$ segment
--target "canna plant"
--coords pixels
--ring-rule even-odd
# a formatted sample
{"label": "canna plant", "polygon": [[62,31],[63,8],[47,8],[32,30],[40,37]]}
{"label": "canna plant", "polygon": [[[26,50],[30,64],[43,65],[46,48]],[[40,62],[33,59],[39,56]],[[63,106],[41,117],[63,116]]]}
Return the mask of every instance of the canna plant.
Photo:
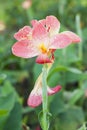
{"label": "canna plant", "polygon": [[54,51],[55,53],[56,49],[62,49],[70,45],[70,44],[77,43],[81,41],[80,37],[74,33],[70,31],[66,31],[59,33],[60,25],[60,23],[58,19],[54,16],[47,16],[46,19],[38,20],[40,21],[34,20],[31,21],[32,27],[28,26],[25,26],[16,33],[15,32],[14,37],[17,41],[12,47],[12,53],[17,56],[20,57],[25,58],[29,58],[36,57],[37,55],[36,62],[36,63],[41,64],[43,64],[42,72],[37,79],[34,87],[28,98],[27,103],[30,107],[36,107],[40,105],[42,102],[42,121],[41,126],[43,130],[47,130],[49,129],[48,112],[49,114],[48,105],[48,95],[51,95],[57,93],[60,89],[61,91],[61,86],[59,85],[53,88],[50,88],[47,84],[47,78],[48,72],[49,72],[51,67],[56,60],[54,56]]}

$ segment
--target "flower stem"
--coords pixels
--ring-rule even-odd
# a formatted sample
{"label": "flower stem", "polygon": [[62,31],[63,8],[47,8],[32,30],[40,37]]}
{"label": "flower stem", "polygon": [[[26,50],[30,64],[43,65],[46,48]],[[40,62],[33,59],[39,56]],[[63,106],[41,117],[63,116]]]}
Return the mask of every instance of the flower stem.
{"label": "flower stem", "polygon": [[29,21],[31,21],[33,18],[33,12],[31,6],[30,8],[26,10],[27,16]]}
{"label": "flower stem", "polygon": [[43,111],[43,128],[44,126],[43,130],[48,130],[48,123],[47,119],[48,107],[48,101],[47,88],[47,80],[46,82],[47,78],[47,67],[48,66],[44,65],[42,71],[42,95],[43,105],[42,103]]}
{"label": "flower stem", "polygon": [[[81,22],[80,19],[80,15],[78,13],[76,16],[76,27],[78,35],[81,37],[82,40],[82,33],[80,23]],[[83,55],[82,52],[83,54],[82,49],[82,42],[79,42],[81,43],[77,45],[79,46],[78,51],[80,60],[82,60]]]}

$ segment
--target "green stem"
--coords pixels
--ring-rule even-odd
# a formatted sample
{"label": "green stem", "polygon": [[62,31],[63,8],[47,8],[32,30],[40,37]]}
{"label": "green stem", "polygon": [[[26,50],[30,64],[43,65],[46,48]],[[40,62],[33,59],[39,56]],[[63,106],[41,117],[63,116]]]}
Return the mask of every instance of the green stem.
{"label": "green stem", "polygon": [[[80,23],[80,15],[78,13],[76,16],[76,26],[77,32],[81,39],[82,39],[82,33]],[[82,60],[82,54],[83,56],[82,52],[83,54],[82,49],[82,43],[81,41],[78,45],[79,47],[79,51],[78,49],[80,60]]]}
{"label": "green stem", "polygon": [[33,18],[33,11],[31,6],[29,9],[26,9],[27,19],[28,17],[29,23]]}
{"label": "green stem", "polygon": [[43,105],[42,103],[43,111],[43,125],[44,123],[43,127],[44,126],[43,130],[48,130],[48,123],[47,119],[48,107],[48,100],[47,87],[47,80],[46,82],[47,78],[47,67],[48,66],[44,65],[42,71],[42,93]]}

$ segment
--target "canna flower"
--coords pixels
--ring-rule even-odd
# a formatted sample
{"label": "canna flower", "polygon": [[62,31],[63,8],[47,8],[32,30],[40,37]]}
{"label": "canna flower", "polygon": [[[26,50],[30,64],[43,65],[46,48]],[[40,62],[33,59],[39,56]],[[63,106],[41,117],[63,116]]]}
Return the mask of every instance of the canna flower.
{"label": "canna flower", "polygon": [[[34,108],[35,107],[39,106],[42,102],[42,73],[41,73],[36,81],[35,85],[28,98],[27,103],[29,106]],[[59,90],[60,92],[61,86],[59,85],[53,88],[50,88],[48,85],[47,88],[48,95],[52,95],[58,92]]]}
{"label": "canna flower", "polygon": [[31,58],[37,56],[36,61],[36,63],[43,64],[48,63],[52,63],[54,60],[54,51],[57,49],[62,49],[73,43],[77,43],[81,41],[80,37],[74,33],[70,31],[65,31],[61,33],[59,33],[60,26],[60,22],[58,20],[55,16],[47,16],[46,19],[41,20],[37,21],[38,20],[32,20],[31,23],[33,27],[31,28],[30,26],[26,26],[19,30],[14,36],[16,40],[19,40],[13,45],[12,49],[12,53],[17,56],[19,57],[26,58]]}

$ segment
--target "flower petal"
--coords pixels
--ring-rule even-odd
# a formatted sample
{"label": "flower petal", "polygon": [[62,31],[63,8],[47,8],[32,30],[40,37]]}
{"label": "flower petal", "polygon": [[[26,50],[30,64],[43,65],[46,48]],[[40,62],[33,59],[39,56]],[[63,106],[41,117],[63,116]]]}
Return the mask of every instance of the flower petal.
{"label": "flower petal", "polygon": [[28,26],[24,26],[23,28],[18,31],[18,32],[14,34],[14,38],[19,41],[22,40],[23,40],[27,38],[28,38],[28,36],[31,32],[32,29]]}
{"label": "flower petal", "polygon": [[64,34],[70,37],[73,43],[74,42],[77,43],[75,42],[80,42],[81,40],[81,38],[77,35],[74,33],[70,31],[65,31],[60,34]]}
{"label": "flower petal", "polygon": [[57,34],[59,31],[60,27],[60,23],[56,17],[54,16],[47,16],[46,19],[46,25],[49,31],[51,36]]}
{"label": "flower petal", "polygon": [[19,57],[26,58],[30,58],[38,55],[39,53],[37,49],[38,48],[35,48],[31,42],[32,41],[26,40],[22,40],[24,41],[19,41],[15,43],[12,47],[12,53],[17,56]]}
{"label": "flower petal", "polygon": [[36,59],[36,63],[40,64],[51,63],[52,62],[46,54],[40,54]]}
{"label": "flower petal", "polygon": [[32,20],[31,22],[32,26],[35,26],[39,21],[44,27],[46,23],[46,21],[47,20],[43,19],[38,21],[36,20]]}
{"label": "flower petal", "polygon": [[33,91],[32,91],[27,101],[27,103],[29,106],[34,108],[35,107],[39,106],[41,104],[42,100],[42,95],[41,94],[37,94],[37,92],[33,93]]}
{"label": "flower petal", "polygon": [[31,23],[33,27],[39,22],[36,20],[31,20]]}
{"label": "flower petal", "polygon": [[48,38],[48,34],[45,27],[39,22],[38,22],[34,28],[32,33],[33,41],[34,42],[36,43],[34,44],[42,44],[42,43],[46,45],[47,47],[48,45],[49,40],[48,42],[49,39]]}
{"label": "flower petal", "polygon": [[29,97],[27,101],[27,104],[32,107],[36,107],[40,105],[42,101],[42,72],[37,79],[34,86],[33,90],[31,92]]}
{"label": "flower petal", "polygon": [[60,92],[61,86],[59,85],[53,88],[48,88],[50,87],[47,88],[48,94],[48,95],[52,95],[58,92],[59,90]]}
{"label": "flower petal", "polygon": [[43,19],[38,21],[44,26],[46,25],[46,21],[47,20]]}
{"label": "flower petal", "polygon": [[[38,87],[38,89],[36,89],[34,88],[28,98],[27,102],[28,106],[33,107],[33,108],[39,106],[42,102],[42,87]],[[48,94],[48,95],[52,95],[58,92],[59,90],[60,92],[61,86],[57,85],[59,86],[57,86],[53,88],[48,88],[50,87],[47,88]]]}
{"label": "flower petal", "polygon": [[59,49],[67,47],[68,45],[72,43],[72,41],[70,37],[66,35],[61,33],[62,34],[55,35],[51,40],[51,44],[50,49]]}
{"label": "flower petal", "polygon": [[[37,79],[35,83],[35,85],[31,93],[30,94],[29,98],[28,96],[27,104],[31,107],[35,107],[39,106],[42,102],[42,72]],[[61,88],[61,86],[57,85],[59,86],[57,86],[53,88],[51,88],[47,87],[48,96],[49,95],[51,95],[57,93]],[[51,66],[50,65],[50,67],[51,67]]]}

